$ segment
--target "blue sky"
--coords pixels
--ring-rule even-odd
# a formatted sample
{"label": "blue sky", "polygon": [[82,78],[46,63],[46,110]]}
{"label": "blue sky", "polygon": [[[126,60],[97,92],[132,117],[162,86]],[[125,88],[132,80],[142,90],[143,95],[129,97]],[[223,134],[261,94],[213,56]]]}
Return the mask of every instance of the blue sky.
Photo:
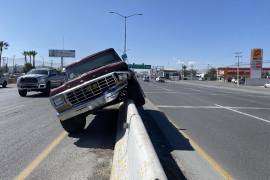
{"label": "blue sky", "polygon": [[[119,17],[107,12],[114,11],[127,15],[135,13],[143,13],[143,16],[136,16],[128,19],[127,30],[127,43],[129,62],[178,67],[177,61],[185,62],[194,61],[196,67],[202,68],[208,64],[215,66],[231,65],[236,63],[233,52],[242,50],[243,62],[248,62],[251,48],[259,47],[264,49],[264,60],[270,60],[270,10],[269,12],[270,2],[259,0],[166,0],[118,0],[114,1],[88,0],[48,0],[44,1],[30,0],[0,0],[1,4],[0,39],[10,43],[10,47],[2,56],[22,58],[21,51],[26,50],[35,50],[39,52],[38,59],[52,60],[48,56],[48,49],[61,49],[63,36],[65,49],[76,49],[76,59],[65,59],[66,64],[97,51],[111,47],[115,48],[120,55],[123,51],[124,31],[124,21]],[[55,63],[59,63],[61,59],[53,59]]]}

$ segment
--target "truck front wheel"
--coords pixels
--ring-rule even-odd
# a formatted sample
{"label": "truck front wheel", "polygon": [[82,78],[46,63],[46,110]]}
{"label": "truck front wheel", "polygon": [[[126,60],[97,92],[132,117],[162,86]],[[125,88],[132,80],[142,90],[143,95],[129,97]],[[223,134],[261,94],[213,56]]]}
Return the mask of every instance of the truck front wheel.
{"label": "truck front wheel", "polygon": [[27,94],[27,90],[18,90],[19,95],[23,97],[25,97]]}
{"label": "truck front wheel", "polygon": [[51,85],[49,81],[46,85],[46,90],[45,88],[44,93],[46,96],[50,96]]}
{"label": "truck front wheel", "polygon": [[5,80],[2,85],[3,88],[6,88],[7,84],[7,82]]}
{"label": "truck front wheel", "polygon": [[73,117],[75,118],[71,118],[64,121],[60,121],[62,126],[69,134],[76,133],[77,133],[83,130],[86,124],[86,117]]}

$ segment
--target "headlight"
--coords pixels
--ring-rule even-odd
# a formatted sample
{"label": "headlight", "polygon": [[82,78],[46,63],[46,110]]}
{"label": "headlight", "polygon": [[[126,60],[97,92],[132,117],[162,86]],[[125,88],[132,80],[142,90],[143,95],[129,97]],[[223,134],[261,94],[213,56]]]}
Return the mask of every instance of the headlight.
{"label": "headlight", "polygon": [[39,83],[46,83],[46,78],[39,78]]}
{"label": "headlight", "polygon": [[58,96],[54,98],[53,99],[53,103],[54,103],[56,107],[63,106],[65,103],[64,96],[60,95],[61,96]]}
{"label": "headlight", "polygon": [[128,74],[126,73],[122,73],[120,74],[119,72],[118,77],[120,82],[121,81],[127,80],[128,76]]}

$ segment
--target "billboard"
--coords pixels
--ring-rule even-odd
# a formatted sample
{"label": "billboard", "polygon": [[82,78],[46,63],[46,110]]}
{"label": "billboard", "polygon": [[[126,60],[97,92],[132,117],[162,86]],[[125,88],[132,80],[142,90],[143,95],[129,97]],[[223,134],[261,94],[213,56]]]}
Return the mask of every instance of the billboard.
{"label": "billboard", "polygon": [[263,55],[263,49],[261,48],[254,48],[252,49],[251,50],[250,67],[250,78],[253,79],[260,79],[261,77],[262,71]]}
{"label": "billboard", "polygon": [[257,60],[262,60],[263,58],[263,49],[259,48],[253,48],[251,51],[251,59],[256,61]]}
{"label": "billboard", "polygon": [[49,50],[49,57],[73,57],[74,59],[75,55],[75,50],[60,50],[53,49]]}

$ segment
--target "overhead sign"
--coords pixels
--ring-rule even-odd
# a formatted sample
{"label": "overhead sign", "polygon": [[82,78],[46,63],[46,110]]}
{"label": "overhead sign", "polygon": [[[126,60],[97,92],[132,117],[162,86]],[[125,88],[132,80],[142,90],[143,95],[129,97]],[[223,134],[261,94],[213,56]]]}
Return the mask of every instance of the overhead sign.
{"label": "overhead sign", "polygon": [[151,65],[140,64],[136,64],[132,63],[134,64],[128,64],[128,67],[134,69],[151,69]]}
{"label": "overhead sign", "polygon": [[49,57],[75,57],[75,50],[61,50],[51,49],[53,50],[49,50]]}

